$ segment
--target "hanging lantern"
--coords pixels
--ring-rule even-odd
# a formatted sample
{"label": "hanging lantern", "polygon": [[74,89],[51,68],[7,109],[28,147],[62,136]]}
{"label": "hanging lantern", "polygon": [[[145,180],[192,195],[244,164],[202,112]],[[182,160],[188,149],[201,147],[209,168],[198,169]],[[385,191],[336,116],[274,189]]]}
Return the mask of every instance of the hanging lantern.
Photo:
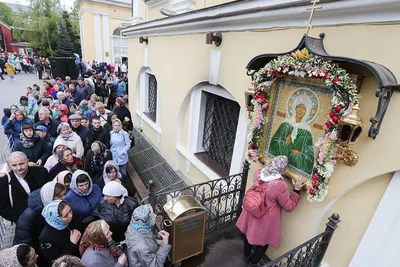
{"label": "hanging lantern", "polygon": [[249,118],[251,117],[250,114],[253,110],[254,108],[254,104],[253,106],[252,101],[254,98],[255,97],[256,85],[255,81],[252,81],[250,86],[246,92],[245,90],[245,100],[246,106],[248,113]]}
{"label": "hanging lantern", "polygon": [[339,158],[341,162],[348,166],[355,166],[358,162],[358,157],[357,153],[350,148],[349,144],[354,144],[357,140],[361,134],[364,128],[364,125],[361,118],[358,113],[360,109],[357,102],[353,107],[351,112],[340,119],[340,124],[338,132],[338,137],[341,144],[339,150]]}
{"label": "hanging lantern", "polygon": [[341,118],[340,119],[340,124],[338,132],[339,141],[344,144],[351,144],[355,143],[361,134],[364,128],[364,125],[362,119],[359,115],[358,113],[360,109],[358,103],[356,103],[353,107],[351,112]]}

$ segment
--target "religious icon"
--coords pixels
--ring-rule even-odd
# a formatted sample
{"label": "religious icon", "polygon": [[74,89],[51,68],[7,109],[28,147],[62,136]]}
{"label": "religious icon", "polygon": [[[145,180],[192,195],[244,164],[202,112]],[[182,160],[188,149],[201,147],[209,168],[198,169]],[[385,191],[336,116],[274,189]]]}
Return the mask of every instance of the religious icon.
{"label": "religious icon", "polygon": [[314,166],[315,154],[317,150],[314,146],[315,142],[322,136],[324,122],[328,115],[330,108],[331,91],[325,85],[313,84],[309,83],[307,79],[295,79],[297,81],[287,80],[277,81],[275,87],[272,92],[270,105],[269,122],[265,126],[265,141],[262,147],[263,151],[264,161],[280,155],[285,155],[289,160],[289,169],[292,176],[300,176],[306,178],[311,178],[312,170]]}

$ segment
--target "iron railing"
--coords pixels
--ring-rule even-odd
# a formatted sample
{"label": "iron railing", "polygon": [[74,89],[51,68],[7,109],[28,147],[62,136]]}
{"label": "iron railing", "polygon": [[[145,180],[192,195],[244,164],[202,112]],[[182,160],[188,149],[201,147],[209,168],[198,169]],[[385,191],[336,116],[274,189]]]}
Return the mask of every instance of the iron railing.
{"label": "iron railing", "polygon": [[329,245],[331,239],[335,230],[338,226],[337,225],[340,221],[340,217],[338,213],[334,213],[329,219],[325,231],[286,253],[277,258],[272,261],[268,262],[264,267],[316,267],[320,266],[320,265]]}
{"label": "iron railing", "polygon": [[176,190],[156,192],[152,181],[149,182],[149,201],[158,217],[157,221],[159,224],[166,215],[163,206],[168,200],[181,195],[189,195],[195,197],[203,205],[206,210],[207,215],[206,220],[206,234],[232,224],[237,220],[241,212],[241,204],[246,188],[247,179],[249,168],[249,164],[246,160],[243,165],[243,172],[238,174],[189,186]]}
{"label": "iron railing", "polygon": [[7,140],[7,141],[4,146],[0,153],[0,164],[2,164],[6,163],[6,161],[11,152],[13,152],[14,146],[13,137],[10,135]]}

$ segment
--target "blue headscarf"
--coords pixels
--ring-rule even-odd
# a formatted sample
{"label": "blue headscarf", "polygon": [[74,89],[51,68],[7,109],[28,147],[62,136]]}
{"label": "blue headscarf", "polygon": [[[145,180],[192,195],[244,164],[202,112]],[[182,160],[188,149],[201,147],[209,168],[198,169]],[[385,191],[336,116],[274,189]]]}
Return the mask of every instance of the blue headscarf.
{"label": "blue headscarf", "polygon": [[[72,178],[71,179],[70,189],[75,192],[78,196],[85,196],[89,195],[92,191],[93,189],[93,184],[92,180],[90,176],[87,172],[80,170],[76,170],[73,174]],[[77,186],[77,177],[82,174],[87,176],[89,180],[89,188],[87,193],[82,193]]]}
{"label": "blue headscarf", "polygon": [[58,213],[58,207],[62,200],[56,200],[49,203],[49,204],[45,206],[42,212],[42,215],[45,219],[48,224],[54,228],[58,230],[63,230],[67,228],[68,224],[61,219]]}
{"label": "blue headscarf", "polygon": [[153,224],[152,217],[151,207],[148,203],[147,205],[143,205],[136,208],[133,212],[131,219],[130,226],[137,231],[144,234],[149,233],[151,229]]}

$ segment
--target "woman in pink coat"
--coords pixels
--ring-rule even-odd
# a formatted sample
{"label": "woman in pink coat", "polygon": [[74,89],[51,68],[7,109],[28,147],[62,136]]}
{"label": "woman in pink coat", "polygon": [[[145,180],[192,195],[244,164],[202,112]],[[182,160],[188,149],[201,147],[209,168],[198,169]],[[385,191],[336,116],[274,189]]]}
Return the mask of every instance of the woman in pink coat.
{"label": "woman in pink coat", "polygon": [[[280,233],[281,213],[282,209],[288,212],[293,211],[300,199],[300,191],[304,184],[301,180],[292,180],[294,187],[294,193],[289,193],[287,184],[283,180],[282,175],[286,170],[288,163],[286,156],[279,156],[274,158],[262,169],[257,170],[254,176],[254,183],[267,183],[266,186],[265,202],[267,206],[267,212],[259,218],[253,217],[244,208],[236,224],[240,231],[246,235],[244,242],[244,253],[243,262],[252,264],[249,266],[256,266],[266,252],[269,244],[275,247],[280,247]],[[250,255],[251,249],[253,249],[253,254]]]}

